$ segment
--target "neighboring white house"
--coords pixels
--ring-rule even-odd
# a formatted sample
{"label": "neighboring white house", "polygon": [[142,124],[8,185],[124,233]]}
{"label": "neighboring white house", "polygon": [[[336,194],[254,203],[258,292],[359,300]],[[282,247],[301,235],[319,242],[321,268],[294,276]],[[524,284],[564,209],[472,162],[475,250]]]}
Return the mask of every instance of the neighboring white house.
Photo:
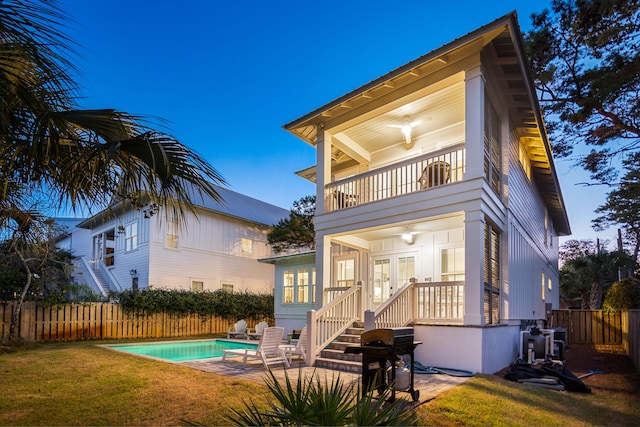
{"label": "neighboring white house", "polygon": [[61,243],[68,247],[78,258],[75,280],[105,294],[109,290],[118,291],[134,288],[155,288],[209,291],[220,289],[272,293],[274,286],[274,266],[258,262],[260,258],[271,257],[273,253],[266,236],[277,222],[289,216],[288,210],[248,197],[221,187],[216,188],[222,198],[221,203],[208,199],[198,204],[198,218],[188,211],[184,223],[167,220],[163,211],[148,205],[141,209],[122,209],[119,205],[103,211],[79,224]]}
{"label": "neighboring white house", "polygon": [[[548,310],[559,304],[558,236],[570,234],[570,226],[516,16],[513,12],[425,55],[289,123],[283,127],[317,149],[317,164],[297,173],[317,184],[315,220],[316,241],[315,260],[302,257],[271,259],[278,267],[277,285],[290,287],[276,290],[276,321],[293,328],[308,324],[312,357],[355,321],[365,321],[365,328],[413,325],[417,339],[424,343],[416,348],[416,359],[426,365],[493,373],[509,365],[517,355],[522,321],[544,319]],[[315,284],[315,301],[305,293]],[[316,307],[304,315],[299,314],[308,307]]]}

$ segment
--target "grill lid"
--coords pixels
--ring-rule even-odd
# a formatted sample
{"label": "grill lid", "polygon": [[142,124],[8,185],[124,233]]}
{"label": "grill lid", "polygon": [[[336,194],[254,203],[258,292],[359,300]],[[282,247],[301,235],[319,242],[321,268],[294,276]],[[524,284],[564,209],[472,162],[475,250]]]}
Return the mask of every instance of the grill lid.
{"label": "grill lid", "polygon": [[385,328],[375,329],[363,332],[361,336],[361,345],[367,345],[380,344],[392,346],[402,343],[413,342],[414,336],[414,330],[410,327],[405,327],[401,328]]}

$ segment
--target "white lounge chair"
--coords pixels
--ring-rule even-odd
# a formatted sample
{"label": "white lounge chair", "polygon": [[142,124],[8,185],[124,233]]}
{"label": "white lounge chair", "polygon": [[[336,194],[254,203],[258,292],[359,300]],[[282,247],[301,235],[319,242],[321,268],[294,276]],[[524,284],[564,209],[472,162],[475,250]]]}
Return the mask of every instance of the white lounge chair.
{"label": "white lounge chair", "polygon": [[294,355],[301,356],[306,365],[307,362],[307,354],[306,350],[307,342],[307,329],[306,324],[301,331],[298,339],[296,344],[285,344],[280,346],[288,360],[290,365],[292,363],[292,359]]}
{"label": "white lounge chair", "polygon": [[240,320],[234,324],[233,327],[229,327],[227,334],[227,338],[234,338],[238,336],[245,337],[246,327],[247,329],[247,324],[245,320]]}
{"label": "white lounge chair", "polygon": [[246,337],[249,339],[259,339],[263,332],[265,328],[269,327],[268,323],[263,321],[257,324],[254,329],[250,328],[247,328],[245,332]]}
{"label": "white lounge chair", "polygon": [[287,367],[291,366],[284,352],[280,347],[284,331],[284,327],[266,327],[262,334],[257,349],[234,349],[224,350],[222,360],[225,361],[228,356],[243,356],[243,364],[246,368],[247,360],[250,358],[261,360],[266,369],[269,365],[282,363]]}

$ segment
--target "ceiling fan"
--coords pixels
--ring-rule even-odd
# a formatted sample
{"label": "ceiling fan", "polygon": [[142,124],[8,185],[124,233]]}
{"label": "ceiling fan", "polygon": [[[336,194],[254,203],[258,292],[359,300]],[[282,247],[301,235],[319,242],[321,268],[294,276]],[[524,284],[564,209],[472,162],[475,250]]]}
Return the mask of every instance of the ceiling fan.
{"label": "ceiling fan", "polygon": [[410,123],[408,119],[402,124],[394,125],[389,125],[389,126],[402,129],[401,130],[403,135],[404,135],[405,143],[409,146],[412,142],[412,131],[413,127],[414,127],[420,123],[420,121],[415,121],[411,122]]}

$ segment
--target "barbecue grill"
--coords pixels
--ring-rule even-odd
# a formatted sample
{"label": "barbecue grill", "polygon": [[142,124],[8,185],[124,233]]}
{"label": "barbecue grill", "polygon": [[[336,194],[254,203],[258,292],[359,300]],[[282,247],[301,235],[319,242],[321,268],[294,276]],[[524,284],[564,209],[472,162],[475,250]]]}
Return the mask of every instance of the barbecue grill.
{"label": "barbecue grill", "polygon": [[[362,334],[360,346],[349,346],[345,349],[345,353],[351,353],[362,354],[362,377],[363,395],[375,385],[375,389],[380,393],[392,385],[390,402],[395,400],[396,386],[396,363],[403,355],[408,355],[410,359],[410,386],[403,391],[410,393],[414,401],[419,400],[419,391],[414,389],[414,349],[422,342],[414,341],[414,328],[383,328],[366,331]],[[387,362],[391,366],[389,383],[387,381]]]}

